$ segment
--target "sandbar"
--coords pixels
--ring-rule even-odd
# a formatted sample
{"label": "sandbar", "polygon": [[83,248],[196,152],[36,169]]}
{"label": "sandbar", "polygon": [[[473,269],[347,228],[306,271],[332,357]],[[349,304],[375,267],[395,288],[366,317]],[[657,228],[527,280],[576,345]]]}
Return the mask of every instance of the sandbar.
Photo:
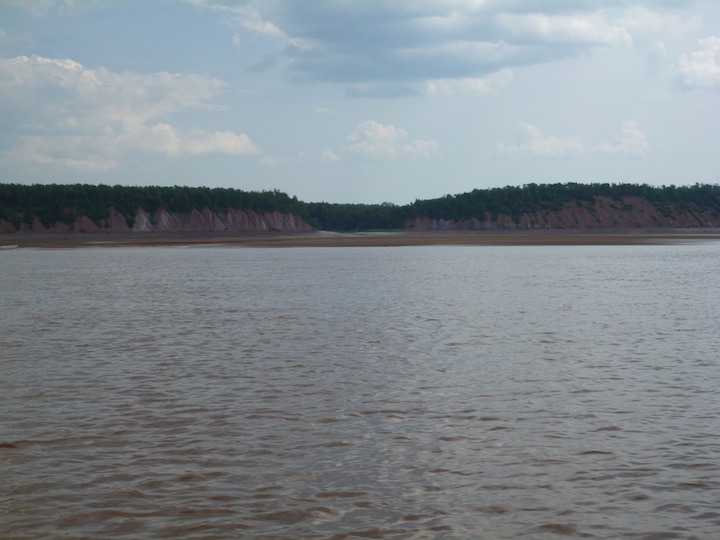
{"label": "sandbar", "polygon": [[443,245],[531,246],[578,245],[639,245],[718,241],[720,237],[720,228],[704,229],[666,229],[530,230],[454,231],[407,231],[341,233],[322,231],[296,233],[278,232],[256,233],[220,232],[136,233],[113,233],[97,234],[83,233],[61,234],[43,234],[21,233],[0,235],[0,245],[16,245],[20,248],[70,248],[215,245],[255,247],[377,247]]}

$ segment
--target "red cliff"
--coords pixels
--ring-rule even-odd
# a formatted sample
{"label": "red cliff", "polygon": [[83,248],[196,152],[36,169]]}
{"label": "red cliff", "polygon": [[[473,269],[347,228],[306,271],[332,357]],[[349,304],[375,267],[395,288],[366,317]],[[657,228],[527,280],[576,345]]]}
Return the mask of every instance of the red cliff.
{"label": "red cliff", "polygon": [[45,225],[37,218],[29,225],[24,223],[18,228],[8,221],[0,220],[0,233],[87,233],[152,232],[212,232],[225,231],[246,232],[279,231],[287,232],[308,231],[313,229],[297,215],[275,211],[260,213],[249,210],[230,209],[225,211],[213,212],[207,208],[200,211],[194,209],[189,213],[174,213],[159,209],[151,214],[140,207],[130,221],[125,216],[111,208],[108,218],[96,222],[85,216],[77,217],[71,225],[61,222]]}
{"label": "red cliff", "polygon": [[640,197],[626,197],[619,201],[608,197],[596,196],[593,201],[579,201],[567,203],[559,210],[550,210],[523,214],[517,223],[507,214],[492,214],[488,212],[483,219],[473,218],[459,221],[429,218],[413,218],[406,223],[406,228],[417,230],[486,230],[509,229],[596,229],[655,228],[660,227],[673,228],[720,227],[720,219],[710,211],[704,211],[692,205],[687,205],[681,208],[674,204],[669,204],[661,207],[652,204]]}

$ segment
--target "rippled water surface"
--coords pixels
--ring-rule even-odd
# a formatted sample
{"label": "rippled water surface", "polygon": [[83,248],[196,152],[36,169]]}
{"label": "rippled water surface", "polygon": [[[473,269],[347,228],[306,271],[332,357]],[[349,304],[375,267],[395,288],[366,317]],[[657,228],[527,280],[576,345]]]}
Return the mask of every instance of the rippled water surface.
{"label": "rippled water surface", "polygon": [[454,247],[273,249],[212,247],[55,250],[14,250],[0,254],[0,538],[545,538],[566,537],[664,539],[720,537],[720,244],[628,247]]}

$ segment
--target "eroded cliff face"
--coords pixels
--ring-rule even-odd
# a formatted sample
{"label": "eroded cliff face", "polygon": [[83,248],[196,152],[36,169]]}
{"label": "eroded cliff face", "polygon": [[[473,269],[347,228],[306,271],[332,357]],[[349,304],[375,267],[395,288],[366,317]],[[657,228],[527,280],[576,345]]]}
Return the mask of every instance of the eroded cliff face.
{"label": "eroded cliff face", "polygon": [[137,212],[132,230],[136,232],[200,232],[223,231],[251,231],[255,232],[270,231],[308,231],[313,229],[296,215],[276,211],[259,214],[251,210],[242,210],[232,209],[215,213],[206,208],[201,211],[194,210],[187,214],[179,213],[175,214],[162,210],[158,210],[151,215],[142,209]]}
{"label": "eroded cliff face", "polygon": [[[487,230],[510,229],[596,229],[720,227],[720,214],[707,210],[702,210],[692,205],[679,206],[674,204],[657,206],[640,197],[626,197],[621,200],[615,200],[608,197],[595,197],[593,201],[578,201],[565,204],[561,209],[536,212],[522,215],[517,223],[510,215],[487,213],[483,219],[475,218],[457,221],[444,219],[416,218],[407,221],[404,228],[414,230]],[[130,219],[111,208],[107,218],[94,221],[85,216],[78,217],[69,225],[60,221],[46,226],[37,218],[29,225],[24,223],[18,228],[8,221],[0,220],[0,234],[25,233],[90,233],[197,232],[294,232],[309,231],[313,229],[297,215],[278,212],[259,213],[251,210],[230,209],[225,211],[214,212],[206,208],[185,213],[174,213],[159,209],[151,213],[141,208]]]}
{"label": "eroded cliff face", "polygon": [[132,228],[124,215],[111,209],[109,217],[95,222],[85,216],[80,216],[70,225],[60,222],[46,226],[37,218],[33,221],[32,225],[22,224],[19,229],[9,222],[0,220],[0,233],[85,233],[170,232],[215,232],[219,231],[254,232],[276,231],[295,232],[313,230],[299,216],[278,211],[259,213],[249,210],[230,209],[226,211],[213,212],[206,208],[201,211],[193,210],[189,213],[172,213],[160,208],[151,214],[140,207],[131,221]]}
{"label": "eroded cliff face", "polygon": [[484,220],[474,218],[458,221],[438,219],[420,218],[409,220],[406,224],[406,228],[417,230],[486,230],[509,229],[590,229],[667,227],[671,228],[720,227],[720,216],[709,211],[702,211],[692,206],[680,208],[673,204],[658,207],[639,197],[626,197],[619,201],[606,197],[596,197],[592,202],[586,201],[566,203],[561,210],[523,214],[517,224],[510,215],[502,214],[493,215],[487,213]]}

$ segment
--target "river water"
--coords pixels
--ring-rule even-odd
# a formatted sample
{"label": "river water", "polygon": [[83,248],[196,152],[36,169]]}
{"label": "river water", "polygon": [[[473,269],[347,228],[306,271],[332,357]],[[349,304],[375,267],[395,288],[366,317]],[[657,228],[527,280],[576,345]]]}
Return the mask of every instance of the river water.
{"label": "river water", "polygon": [[171,247],[14,250],[0,254],[0,537],[7,538],[564,538],[720,538],[720,243],[661,246],[310,248]]}

